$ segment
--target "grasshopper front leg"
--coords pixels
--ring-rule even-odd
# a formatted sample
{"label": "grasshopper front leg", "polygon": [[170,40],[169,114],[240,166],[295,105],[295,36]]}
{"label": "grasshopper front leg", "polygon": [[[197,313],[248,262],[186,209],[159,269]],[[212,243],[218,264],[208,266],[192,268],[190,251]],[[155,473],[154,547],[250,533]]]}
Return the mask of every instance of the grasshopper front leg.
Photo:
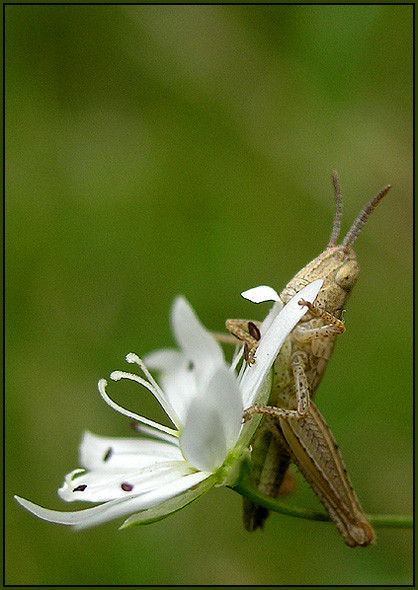
{"label": "grasshopper front leg", "polygon": [[[294,420],[299,420],[305,416],[308,410],[310,402],[310,394],[308,380],[305,373],[305,369],[308,360],[306,352],[298,351],[293,354],[291,361],[291,367],[294,379],[297,405],[296,410],[277,407],[269,405],[255,405],[249,408],[245,409],[243,417],[244,422],[248,421],[253,414],[261,414],[273,417]],[[293,334],[294,339],[302,344],[309,343],[316,339],[334,337],[345,332],[345,327],[343,322],[331,314],[316,305],[301,299],[298,304],[307,306],[311,314],[316,317],[327,322],[327,324],[321,327],[309,328],[300,324],[294,329]]]}
{"label": "grasshopper front leg", "polygon": [[266,405],[255,405],[244,410],[243,419],[244,422],[248,421],[253,414],[261,414],[272,417],[294,420],[299,420],[305,416],[310,404],[310,396],[308,383],[304,367],[307,361],[307,355],[303,352],[298,352],[293,355],[291,362],[291,366],[295,384],[297,404],[297,409],[295,410]]}
{"label": "grasshopper front leg", "polygon": [[227,330],[239,340],[244,342],[244,355],[245,359],[249,365],[254,364],[255,360],[255,354],[261,335],[259,327],[262,323],[254,321],[239,319],[227,319],[225,325]]}
{"label": "grasshopper front leg", "polygon": [[310,342],[313,340],[320,338],[329,338],[341,334],[345,332],[345,327],[343,322],[330,313],[321,308],[316,305],[302,299],[298,302],[299,305],[308,307],[310,313],[314,316],[327,322],[326,325],[316,328],[304,328],[300,323],[294,330],[293,334],[296,339],[301,342]]}

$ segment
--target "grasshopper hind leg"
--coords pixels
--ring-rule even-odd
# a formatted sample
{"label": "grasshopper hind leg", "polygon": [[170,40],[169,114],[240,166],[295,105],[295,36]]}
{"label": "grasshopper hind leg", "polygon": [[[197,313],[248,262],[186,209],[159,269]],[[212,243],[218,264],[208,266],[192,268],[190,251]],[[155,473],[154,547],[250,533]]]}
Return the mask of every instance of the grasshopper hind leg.
{"label": "grasshopper hind leg", "polygon": [[[267,418],[263,422],[253,444],[252,458],[253,462],[253,468],[248,479],[250,483],[262,493],[276,499],[279,495],[287,493],[292,486],[286,478],[286,474],[291,460],[287,444],[282,434],[278,423]],[[243,498],[243,519],[244,527],[247,531],[252,532],[259,528],[263,528],[270,511],[266,508],[245,498]]]}

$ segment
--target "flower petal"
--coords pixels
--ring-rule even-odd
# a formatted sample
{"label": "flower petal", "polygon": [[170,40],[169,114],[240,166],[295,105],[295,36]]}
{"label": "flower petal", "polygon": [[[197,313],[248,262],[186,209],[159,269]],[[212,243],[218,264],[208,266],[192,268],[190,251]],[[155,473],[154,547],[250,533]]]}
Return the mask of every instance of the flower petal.
{"label": "flower petal", "polygon": [[186,423],[180,437],[180,445],[184,456],[187,461],[197,469],[212,472],[222,465],[225,459],[227,450],[224,427],[219,412],[215,409],[203,398],[196,398],[192,403],[190,407]]}
{"label": "flower petal", "polygon": [[180,364],[184,361],[184,354],[178,350],[172,349],[159,349],[148,354],[143,357],[144,362],[147,366],[149,368],[164,372],[173,370]]}
{"label": "flower petal", "polygon": [[260,331],[263,336],[271,326],[271,325],[278,314],[282,311],[283,307],[283,302],[279,301],[273,304],[267,315],[263,321],[260,327]]}
{"label": "flower petal", "polygon": [[220,345],[201,323],[191,306],[184,297],[177,297],[174,302],[171,317],[173,330],[176,340],[182,349],[187,359],[191,361],[201,369],[214,366],[216,367],[223,363],[223,352]]}
{"label": "flower petal", "polygon": [[241,293],[241,296],[255,303],[258,303],[268,301],[272,301],[281,302],[280,298],[277,292],[273,288],[268,286],[263,285],[251,288]]}
{"label": "flower petal", "polygon": [[101,470],[128,470],[139,469],[153,464],[157,462],[172,461],[182,461],[182,455],[178,445],[178,439],[171,438],[173,442],[165,442],[153,440],[134,438],[124,438],[102,437],[86,431],[83,435],[80,447],[80,465],[86,469],[93,470],[103,469]]}
{"label": "flower petal", "polygon": [[159,462],[141,469],[131,470],[123,470],[119,469],[82,472],[78,470],[66,476],[63,486],[58,491],[59,496],[66,501],[79,501],[102,502],[145,493],[158,488],[191,472],[192,468],[183,461]]}
{"label": "flower petal", "polygon": [[[251,419],[243,424],[241,430],[236,446],[237,451],[243,449],[249,445],[263,417],[261,414],[254,414]],[[258,394],[251,404],[267,404],[271,393],[271,389],[273,382],[273,371],[271,368],[270,370],[258,391]]]}
{"label": "flower petal", "polygon": [[219,413],[225,434],[225,438],[228,450],[234,446],[241,428],[243,405],[241,391],[236,378],[227,368],[220,367],[214,374],[208,385],[207,391],[202,393],[204,400],[215,410]]}
{"label": "flower petal", "polygon": [[160,350],[152,353],[146,357],[146,362],[149,368],[161,371],[159,381],[170,403],[173,407],[182,424],[184,424],[187,415],[187,411],[192,399],[197,395],[195,374],[192,363],[188,360],[184,354],[177,351]]}
{"label": "flower petal", "polygon": [[184,456],[193,466],[199,469],[213,471],[222,465],[229,450],[233,448],[240,432],[243,407],[240,388],[239,389],[237,381],[228,369],[220,367],[214,374],[208,384],[207,390],[202,392],[192,403],[189,410],[185,426],[180,436],[180,445]]}
{"label": "flower petal", "polygon": [[181,494],[190,489],[200,484],[209,477],[208,473],[199,472],[180,477],[176,480],[155,490],[141,495],[136,495],[125,498],[115,500],[90,508],[78,511],[68,512],[64,512],[46,509],[36,505],[25,499],[15,496],[15,498],[22,506],[35,515],[44,520],[61,524],[72,525],[78,528],[85,528],[103,523],[119,517],[125,516],[130,513],[143,510],[166,501],[171,498]]}
{"label": "flower petal", "polygon": [[306,312],[306,307],[297,304],[302,298],[313,303],[323,283],[322,278],[309,284],[296,294],[285,306],[275,319],[270,328],[262,338],[257,349],[256,363],[248,367],[245,372],[241,381],[241,388],[243,397],[244,407],[248,407],[252,405],[260,387],[271,368],[283,344],[287,337],[298,322]]}

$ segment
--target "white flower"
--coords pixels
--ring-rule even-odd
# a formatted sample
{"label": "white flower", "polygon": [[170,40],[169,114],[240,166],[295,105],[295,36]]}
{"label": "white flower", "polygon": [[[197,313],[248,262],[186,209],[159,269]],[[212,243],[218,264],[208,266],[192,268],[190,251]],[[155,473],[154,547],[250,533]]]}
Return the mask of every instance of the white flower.
{"label": "white flower", "polygon": [[235,364],[229,368],[224,360],[221,347],[202,325],[186,300],[180,296],[175,300],[171,314],[173,331],[180,350],[161,350],[147,356],[147,366],[161,371],[160,387],[139,358],[130,352],[125,359],[130,363],[136,363],[144,373],[145,379],[134,374],[117,371],[111,374],[111,380],[130,379],[148,389],[162,406],[175,428],[169,428],[124,409],[111,400],[106,391],[107,381],[99,381],[99,390],[104,400],[113,408],[134,420],[138,431],[149,438],[106,438],[86,432],[83,436],[80,448],[80,463],[84,469],[77,469],[68,475],[58,493],[65,501],[83,500],[101,503],[97,506],[73,512],[63,512],[45,509],[17,496],[16,501],[39,518],[52,522],[84,528],[131,514],[122,527],[158,520],[180,509],[216,485],[230,484],[257,426],[257,416],[243,426],[242,419],[243,409],[256,403],[265,403],[269,397],[271,367],[286,337],[307,310],[297,303],[301,298],[313,302],[323,281],[315,281],[298,293],[278,314],[280,305],[268,317],[269,329],[264,322],[255,364],[247,368],[237,377],[234,371]]}

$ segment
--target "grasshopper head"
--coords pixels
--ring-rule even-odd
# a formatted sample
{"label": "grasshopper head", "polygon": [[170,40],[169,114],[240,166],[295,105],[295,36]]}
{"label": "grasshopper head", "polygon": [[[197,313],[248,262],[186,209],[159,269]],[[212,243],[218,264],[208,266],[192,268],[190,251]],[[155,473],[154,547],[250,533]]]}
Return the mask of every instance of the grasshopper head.
{"label": "grasshopper head", "polygon": [[359,274],[359,267],[355,258],[355,255],[353,251],[354,259],[350,259],[343,263],[340,267],[335,274],[335,283],[344,290],[348,292],[350,291],[356,282]]}
{"label": "grasshopper head", "polygon": [[359,268],[352,245],[360,233],[370,214],[390,189],[392,185],[388,185],[373,198],[361,212],[339,246],[335,245],[339,235],[342,215],[342,198],[337,173],[333,172],[333,181],[335,193],[335,212],[332,233],[326,250],[302,269],[286,287],[281,294],[281,299],[285,303],[308,283],[318,279],[323,279],[323,285],[316,300],[316,304],[339,317],[349,294],[356,282],[359,274]]}
{"label": "grasshopper head", "polygon": [[329,262],[329,272],[324,275],[324,288],[328,282],[338,287],[347,292],[350,292],[357,280],[359,273],[359,266],[357,262],[355,253],[352,248],[345,248],[342,246],[332,248],[328,249],[327,248],[326,253],[332,255],[328,258]]}
{"label": "grasshopper head", "polygon": [[318,264],[316,271],[320,273],[323,280],[323,284],[316,301],[317,305],[339,317],[346,301],[357,280],[359,273],[359,266],[357,262],[355,252],[349,246],[346,250],[342,245],[326,249],[316,260]]}
{"label": "grasshopper head", "polygon": [[354,222],[349,231],[344,238],[341,246],[335,245],[339,235],[342,215],[342,197],[337,174],[334,170],[332,176],[335,194],[335,211],[333,227],[327,249],[318,257],[319,263],[317,267],[322,269],[323,286],[318,297],[318,305],[324,304],[328,311],[337,312],[343,305],[356,282],[359,274],[359,268],[352,245],[360,233],[371,213],[391,188],[389,184],[377,194],[364,208]]}
{"label": "grasshopper head", "polygon": [[316,300],[316,304],[339,318],[340,314],[349,295],[357,280],[359,273],[359,268],[354,250],[350,247],[346,248],[342,246],[336,246],[328,248],[299,272],[285,290],[286,292],[289,286],[294,288],[289,292],[289,296],[294,295],[294,290],[298,291],[307,283],[319,278],[323,279],[323,284]]}

